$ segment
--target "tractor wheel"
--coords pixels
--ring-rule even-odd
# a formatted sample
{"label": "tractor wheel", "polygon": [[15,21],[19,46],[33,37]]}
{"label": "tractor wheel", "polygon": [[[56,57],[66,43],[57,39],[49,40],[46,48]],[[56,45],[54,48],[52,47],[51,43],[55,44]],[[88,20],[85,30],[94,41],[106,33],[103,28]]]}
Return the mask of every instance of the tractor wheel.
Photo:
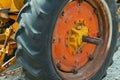
{"label": "tractor wheel", "polygon": [[18,18],[19,26],[19,27],[15,35],[15,38],[18,44],[18,47],[16,51],[16,55],[18,59],[18,60],[23,66],[26,80],[101,80],[106,74],[106,70],[110,65],[112,62],[112,58],[117,39],[118,27],[118,22],[116,11],[117,11],[116,7],[115,2],[114,0],[32,0],[28,2],[27,2],[21,11]]}

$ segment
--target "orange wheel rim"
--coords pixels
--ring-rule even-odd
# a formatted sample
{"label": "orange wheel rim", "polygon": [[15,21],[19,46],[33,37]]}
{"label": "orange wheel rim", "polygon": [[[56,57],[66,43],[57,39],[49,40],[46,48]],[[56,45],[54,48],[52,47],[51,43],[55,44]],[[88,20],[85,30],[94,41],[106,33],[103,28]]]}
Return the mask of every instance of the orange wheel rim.
{"label": "orange wheel rim", "polygon": [[[78,20],[82,20],[84,21],[86,26],[87,26],[88,30],[87,36],[89,36],[95,38],[95,37],[99,38],[100,36],[100,26],[98,14],[96,14],[95,9],[89,2],[84,1],[81,3],[78,2],[78,0],[75,0],[68,3],[67,4],[64,8],[57,20],[53,34],[52,50],[52,54],[54,62],[58,70],[64,73],[76,73],[84,66],[95,57],[91,56],[97,51],[98,53],[98,46],[96,44],[92,44],[87,42],[82,42],[85,43],[81,48],[78,47],[76,51],[71,50],[71,48],[69,44],[69,36],[71,32],[71,30],[75,25]],[[105,22],[105,26],[109,27],[108,26],[106,17],[102,20]],[[103,48],[101,47],[100,49],[105,49],[105,48],[107,44],[107,40],[105,37],[105,42],[103,43],[106,43]],[[103,14],[103,11],[101,11],[102,15],[106,16],[107,15]],[[108,35],[107,31],[105,34],[106,35]],[[98,55],[99,55],[99,53],[95,54]],[[97,64],[99,65],[98,62]],[[97,2],[96,0],[95,2]],[[100,2],[99,0],[98,2]],[[102,6],[101,4],[100,6]],[[84,36],[83,34],[82,36]],[[80,45],[82,45],[81,43]],[[103,58],[105,58],[104,56]],[[91,72],[90,74],[92,74]],[[101,62],[102,64],[102,61]]]}
{"label": "orange wheel rim", "polygon": [[[96,14],[93,14],[93,9],[88,3],[84,2],[80,5],[79,5],[77,1],[74,1],[70,3],[64,8],[64,11],[60,17],[58,18],[55,29],[53,36],[54,34],[54,40],[55,42],[53,44],[53,56],[55,60],[55,63],[61,65],[61,70],[68,72],[70,72],[75,68],[73,67],[79,68],[83,66],[88,60],[90,55],[94,52],[95,46],[94,44],[85,44],[83,48],[79,50],[78,51],[77,53],[71,52],[70,48],[69,48],[68,44],[67,40],[68,42],[66,35],[67,37],[71,29],[75,23],[78,19],[84,19],[86,21],[86,25],[88,26],[89,31],[88,35],[95,37],[97,36],[98,30],[98,20]],[[86,16],[87,14],[87,18]]]}

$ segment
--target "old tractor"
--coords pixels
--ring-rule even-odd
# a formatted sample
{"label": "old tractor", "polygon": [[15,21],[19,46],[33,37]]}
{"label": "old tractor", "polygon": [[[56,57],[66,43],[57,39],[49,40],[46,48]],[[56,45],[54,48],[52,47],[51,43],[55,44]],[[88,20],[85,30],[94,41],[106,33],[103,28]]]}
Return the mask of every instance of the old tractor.
{"label": "old tractor", "polygon": [[118,35],[118,13],[119,9],[118,9],[117,5],[120,1],[110,0],[0,0],[0,50],[1,48],[0,55],[0,72],[2,72],[16,61],[16,57],[20,64],[21,63],[23,67],[23,71],[25,74],[25,80],[100,80],[105,77],[107,68],[113,63],[112,58],[114,51],[115,53],[117,39]]}
{"label": "old tractor", "polygon": [[1,0],[0,3],[0,72],[3,72],[7,68],[13,64],[16,60],[16,58],[14,52],[17,47],[17,45],[15,41],[14,40],[14,34],[17,28],[18,28],[18,24],[16,20],[17,18],[17,14],[18,16],[19,11],[23,5],[24,3],[24,1],[22,0],[6,0],[8,1],[4,0]]}

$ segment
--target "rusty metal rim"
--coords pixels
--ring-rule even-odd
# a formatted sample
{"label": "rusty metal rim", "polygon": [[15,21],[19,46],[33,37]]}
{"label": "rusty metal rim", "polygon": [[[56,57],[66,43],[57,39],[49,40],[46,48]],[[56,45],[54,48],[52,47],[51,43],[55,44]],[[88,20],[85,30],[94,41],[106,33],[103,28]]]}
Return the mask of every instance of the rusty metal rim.
{"label": "rusty metal rim", "polygon": [[[111,23],[109,28],[109,22],[110,22],[112,21],[107,22],[109,16],[110,19],[109,20],[111,19],[110,13],[107,17],[107,14],[111,11],[109,11],[108,7],[104,5],[107,3],[103,0],[102,0],[102,4],[100,1],[87,1],[88,3],[94,7],[99,9],[99,11],[97,13],[99,19],[99,23],[100,27],[99,28],[100,32],[103,31],[103,33],[104,33],[102,37],[105,41],[106,42],[102,42],[105,44],[102,44],[96,47],[96,51],[95,49],[94,54],[93,56],[95,57],[93,61],[88,62],[86,65],[79,69],[78,73],[75,75],[73,73],[65,74],[65,73],[60,71],[57,69],[59,74],[61,75],[63,79],[67,80],[71,80],[76,79],[74,80],[79,79],[89,79],[91,75],[95,74],[103,63],[103,61],[104,61],[107,54],[107,49],[109,48],[105,48],[110,45],[111,39],[112,29],[111,25],[112,25]],[[96,65],[97,68],[96,69],[93,65],[93,64],[95,61]],[[102,59],[103,60],[99,61],[100,62],[99,64],[97,58],[98,59]],[[103,27],[106,28],[104,32]],[[109,40],[108,37],[105,36],[109,36]],[[108,9],[108,11],[106,11],[107,9]],[[104,18],[102,17],[103,15],[104,17]],[[93,68],[93,66],[94,67],[94,71]],[[111,33],[110,35],[108,34]],[[103,47],[101,46],[104,45]],[[107,30],[108,28],[108,32]],[[103,58],[101,58],[102,56]],[[101,53],[98,53],[99,52]],[[104,54],[104,57],[103,56]],[[87,70],[88,69],[90,70]],[[85,71],[86,70],[88,71]]]}
{"label": "rusty metal rim", "polygon": [[[79,3],[77,0],[75,1],[69,2],[65,8],[64,9],[64,13],[62,12],[61,16],[58,18],[55,29],[54,33],[54,37],[53,48],[54,60],[58,63],[56,63],[59,68],[59,70],[69,73],[70,72],[71,74],[74,70],[74,65],[76,69],[78,69],[87,63],[89,59],[89,56],[93,54],[91,53],[94,51],[96,42],[98,43],[99,39],[94,39],[96,38],[88,37],[90,36],[97,37],[98,29],[98,21],[97,17],[95,13],[92,12],[94,12],[94,8],[86,2]],[[71,36],[72,36],[72,40],[75,39],[79,39],[80,42],[74,42],[76,43],[69,41]],[[82,30],[75,28],[81,25],[83,22],[83,27],[81,28]],[[79,34],[80,34],[84,37],[83,39],[81,38],[74,34]],[[82,42],[81,41],[88,41],[92,43],[94,44],[83,43],[85,42],[80,43]],[[66,57],[66,59],[62,60],[60,57],[62,56],[62,57]],[[61,39],[59,41],[59,43],[57,43],[57,39]],[[69,19],[68,21],[66,23],[66,19]],[[89,36],[83,36],[83,34],[85,35],[89,35]],[[75,45],[77,50],[74,49]],[[78,47],[77,49],[77,45],[81,45]],[[71,15],[71,12],[75,12],[73,13]],[[65,48],[62,49],[60,48],[63,47]],[[72,16],[69,18],[68,17],[68,16]],[[89,27],[89,31],[88,33],[88,29]],[[66,46],[64,47],[64,43]],[[81,11],[82,9],[82,13]],[[87,34],[86,33],[87,30]],[[76,37],[74,37],[75,35]],[[93,41],[97,41],[95,42]],[[72,43],[72,47],[71,45]],[[64,53],[63,51],[64,49]],[[89,17],[86,17],[87,16]],[[62,27],[64,28],[61,28]],[[77,33],[76,32],[77,30]]]}

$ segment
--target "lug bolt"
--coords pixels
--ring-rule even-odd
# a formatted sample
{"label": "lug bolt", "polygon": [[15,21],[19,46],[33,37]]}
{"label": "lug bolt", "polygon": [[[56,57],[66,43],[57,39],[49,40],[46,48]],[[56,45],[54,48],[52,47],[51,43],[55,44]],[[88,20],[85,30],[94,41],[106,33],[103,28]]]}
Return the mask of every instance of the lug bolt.
{"label": "lug bolt", "polygon": [[91,55],[88,57],[89,61],[90,61],[94,59],[93,55]]}
{"label": "lug bolt", "polygon": [[78,69],[76,68],[75,67],[72,71],[73,74],[77,74],[78,73]]}
{"label": "lug bolt", "polygon": [[64,13],[66,12],[62,11],[61,15],[64,16]]}
{"label": "lug bolt", "polygon": [[55,43],[55,39],[54,40],[53,38],[52,43]]}
{"label": "lug bolt", "polygon": [[82,53],[83,52],[80,48],[79,52]]}
{"label": "lug bolt", "polygon": [[68,44],[65,44],[65,47],[68,48]]}
{"label": "lug bolt", "polygon": [[68,31],[65,33],[69,34],[71,32]]}
{"label": "lug bolt", "polygon": [[64,61],[66,58],[65,54],[63,57]]}
{"label": "lug bolt", "polygon": [[97,8],[96,7],[92,7],[94,8],[93,11],[93,15],[94,13],[97,14]]}
{"label": "lug bolt", "polygon": [[61,64],[60,63],[56,63],[58,64],[56,65],[59,70],[61,68]]}
{"label": "lug bolt", "polygon": [[100,38],[102,34],[99,32],[97,34],[98,39],[99,38]]}
{"label": "lug bolt", "polygon": [[78,3],[80,4],[85,0],[78,0]]}

